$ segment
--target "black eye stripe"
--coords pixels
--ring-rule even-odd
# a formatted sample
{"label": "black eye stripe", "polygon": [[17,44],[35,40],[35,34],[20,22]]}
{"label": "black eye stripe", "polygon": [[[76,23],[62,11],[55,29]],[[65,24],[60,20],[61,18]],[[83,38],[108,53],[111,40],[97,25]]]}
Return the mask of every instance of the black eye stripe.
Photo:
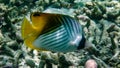
{"label": "black eye stripe", "polygon": [[79,49],[83,49],[85,46],[85,44],[86,40],[84,36],[82,36],[82,38],[80,42],[78,48],[77,46],[78,51]]}

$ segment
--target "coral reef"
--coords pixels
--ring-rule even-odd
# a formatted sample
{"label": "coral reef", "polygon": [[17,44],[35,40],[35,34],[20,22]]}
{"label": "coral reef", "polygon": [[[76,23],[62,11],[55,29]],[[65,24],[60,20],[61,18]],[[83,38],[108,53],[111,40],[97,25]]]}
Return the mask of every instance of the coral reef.
{"label": "coral reef", "polygon": [[[89,59],[93,59],[97,62],[98,68],[110,68],[108,67],[115,68],[120,68],[120,3],[119,1],[111,0],[94,0],[85,0],[81,1],[77,0],[28,0],[0,0],[0,68],[45,68],[43,67],[50,68],[84,68],[85,62]],[[79,21],[83,27],[84,33],[85,31],[85,36],[89,41],[93,43],[98,50],[100,54],[93,53],[95,52],[90,52],[86,50],[82,50],[68,53],[63,53],[43,52],[39,52],[35,50],[32,50],[25,46],[24,47],[23,41],[20,34],[20,29],[23,17],[30,13],[30,12],[37,11],[41,11],[41,12],[49,8],[63,9],[67,9],[62,11],[66,14],[71,15]],[[72,12],[68,13],[68,8]]]}

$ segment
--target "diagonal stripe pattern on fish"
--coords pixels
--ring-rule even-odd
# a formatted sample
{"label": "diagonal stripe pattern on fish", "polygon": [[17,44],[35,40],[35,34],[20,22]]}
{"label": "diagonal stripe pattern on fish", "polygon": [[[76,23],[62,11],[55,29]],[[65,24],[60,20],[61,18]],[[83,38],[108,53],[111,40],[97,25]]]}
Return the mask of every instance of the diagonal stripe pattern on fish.
{"label": "diagonal stripe pattern on fish", "polygon": [[35,12],[33,13],[31,13],[30,18],[30,20],[29,20],[25,17],[22,24],[21,30],[22,38],[24,39],[24,43],[29,47],[33,49],[41,50],[45,50],[57,52],[69,52],[74,51],[78,49],[84,48],[85,44],[85,39],[83,33],[82,28],[79,22],[73,18],[69,16],[60,14],[45,13]]}

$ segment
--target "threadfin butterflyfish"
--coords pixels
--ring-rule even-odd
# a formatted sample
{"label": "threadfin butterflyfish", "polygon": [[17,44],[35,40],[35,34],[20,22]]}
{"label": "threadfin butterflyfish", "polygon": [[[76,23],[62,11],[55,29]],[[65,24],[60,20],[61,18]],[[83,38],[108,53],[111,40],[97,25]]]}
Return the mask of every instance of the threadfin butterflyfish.
{"label": "threadfin butterflyfish", "polygon": [[30,18],[24,17],[24,19],[22,23],[21,30],[21,34],[24,41],[25,45],[33,49],[42,50],[44,50],[56,52],[69,52],[84,48],[85,44],[85,38],[83,33],[82,28],[79,22],[75,19],[74,18],[67,15],[57,14],[48,13],[34,12],[35,13],[31,13]]}

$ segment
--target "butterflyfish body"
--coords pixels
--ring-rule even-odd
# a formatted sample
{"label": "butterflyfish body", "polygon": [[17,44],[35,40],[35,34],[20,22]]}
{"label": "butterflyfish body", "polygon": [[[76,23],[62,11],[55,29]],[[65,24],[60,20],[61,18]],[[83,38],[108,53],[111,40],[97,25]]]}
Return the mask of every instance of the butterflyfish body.
{"label": "butterflyfish body", "polygon": [[24,18],[21,29],[21,34],[25,44],[26,45],[31,48],[34,49],[40,50],[44,50],[56,52],[69,52],[84,48],[85,44],[85,39],[83,33],[82,28],[79,22],[73,18],[69,16],[60,14],[45,13],[36,12],[32,13],[31,12],[30,19],[29,19],[26,17]]}

